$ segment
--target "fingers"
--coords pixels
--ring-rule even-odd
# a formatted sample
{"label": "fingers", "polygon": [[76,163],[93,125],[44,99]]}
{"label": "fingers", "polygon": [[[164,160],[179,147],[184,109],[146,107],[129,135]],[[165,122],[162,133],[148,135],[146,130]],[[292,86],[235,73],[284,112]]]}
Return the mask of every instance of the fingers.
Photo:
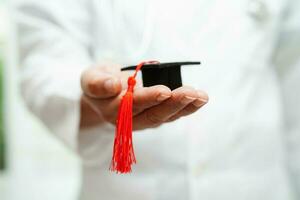
{"label": "fingers", "polygon": [[101,68],[95,68],[93,69],[89,69],[82,74],[81,82],[81,86],[84,93],[86,95],[92,98],[102,99],[112,97],[118,95],[121,91],[122,88],[120,79],[117,76],[110,73],[104,70],[101,70]]}
{"label": "fingers", "polygon": [[209,99],[207,94],[206,93],[202,91],[198,91],[199,98],[198,98],[194,101],[188,105],[183,109],[168,119],[168,122],[171,122],[176,120],[180,118],[191,114],[195,112],[207,103]]}
{"label": "fingers", "polygon": [[[205,100],[196,100],[190,104],[180,111],[168,119],[167,122],[171,122],[176,120],[180,118],[191,114],[197,111],[198,110],[207,103]],[[197,101],[200,103],[195,103],[195,101]]]}
{"label": "fingers", "polygon": [[161,85],[157,85],[155,86],[142,88],[138,88],[134,91],[134,95],[133,104],[134,102],[133,111],[133,115],[139,114],[141,112],[146,109],[159,104],[165,100],[171,97],[172,93],[170,89],[168,87]]}
{"label": "fingers", "polygon": [[[138,88],[134,91],[133,102],[133,115],[135,115],[141,112],[146,109],[158,104],[171,97],[171,90],[165,86],[159,85],[155,86],[142,88]],[[99,110],[107,121],[114,123],[114,122],[116,118],[119,105],[122,98],[123,94],[121,94],[116,97],[103,99],[97,99],[88,97],[84,97],[93,105],[93,108]],[[123,93],[125,92],[124,90]]]}
{"label": "fingers", "polygon": [[175,117],[177,113],[181,113],[176,117],[187,115],[192,113],[199,109],[202,105],[200,104],[205,104],[208,100],[208,96],[203,92],[198,91],[189,87],[182,87],[177,89],[172,92],[172,97],[171,97],[162,103],[156,106],[149,108],[133,118],[134,124],[134,129],[141,129],[147,127],[154,127],[159,125],[170,120],[174,115]]}

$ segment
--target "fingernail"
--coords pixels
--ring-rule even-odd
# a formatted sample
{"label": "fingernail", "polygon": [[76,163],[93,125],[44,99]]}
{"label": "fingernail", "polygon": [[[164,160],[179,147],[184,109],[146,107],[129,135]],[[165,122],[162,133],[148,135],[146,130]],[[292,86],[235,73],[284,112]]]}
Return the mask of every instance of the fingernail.
{"label": "fingernail", "polygon": [[193,104],[194,106],[199,107],[200,107],[206,104],[207,102],[208,101],[198,98],[193,102]]}
{"label": "fingernail", "polygon": [[190,103],[196,99],[197,98],[186,96],[182,98],[181,101],[182,104],[186,104]]}
{"label": "fingernail", "polygon": [[157,101],[161,102],[162,101],[166,100],[166,99],[170,98],[170,95],[161,94],[157,97]]}
{"label": "fingernail", "polygon": [[[206,102],[207,103],[208,102],[208,98],[207,94],[202,91],[199,91],[197,92],[200,100]],[[203,96],[205,97],[207,98],[203,98]]]}
{"label": "fingernail", "polygon": [[104,82],[104,88],[108,91],[114,91],[115,87],[116,80],[112,78],[107,80]]}

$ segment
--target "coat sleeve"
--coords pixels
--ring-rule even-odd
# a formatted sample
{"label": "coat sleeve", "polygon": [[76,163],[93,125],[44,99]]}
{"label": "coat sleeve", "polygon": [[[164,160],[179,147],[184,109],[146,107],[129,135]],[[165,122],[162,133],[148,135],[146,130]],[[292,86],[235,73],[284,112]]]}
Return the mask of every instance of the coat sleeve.
{"label": "coat sleeve", "polygon": [[289,5],[282,22],[282,27],[280,34],[277,51],[275,57],[275,63],[278,68],[281,82],[283,98],[283,113],[285,116],[285,132],[286,144],[288,166],[290,170],[290,176],[294,184],[299,198],[300,196],[300,103],[300,45],[300,0],[292,0]]}
{"label": "coat sleeve", "polygon": [[58,137],[71,148],[76,148],[79,128],[81,87],[80,89],[80,75],[83,70],[91,64],[91,59],[89,54],[90,42],[90,21],[88,11],[88,6],[85,0],[50,0],[46,1],[40,0],[14,0],[13,6],[16,25],[18,36],[19,61],[20,71],[20,83],[21,91],[26,103],[32,112]]}

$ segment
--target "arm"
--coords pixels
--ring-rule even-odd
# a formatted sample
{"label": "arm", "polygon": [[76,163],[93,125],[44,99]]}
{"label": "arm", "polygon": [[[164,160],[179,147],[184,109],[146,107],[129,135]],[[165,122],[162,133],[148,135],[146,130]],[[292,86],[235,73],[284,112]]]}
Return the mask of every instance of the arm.
{"label": "arm", "polygon": [[[122,74],[115,65],[104,65],[91,67],[91,59],[89,55],[90,42],[88,8],[84,0],[68,0],[64,1],[56,0],[47,1],[31,0],[19,1],[16,5],[18,12],[17,19],[20,39],[21,81],[22,92],[26,102],[31,109],[48,127],[51,131],[68,144],[74,148],[77,143],[77,135],[79,128],[89,128],[97,125],[114,124],[123,90],[121,82],[127,76]],[[134,91],[134,108],[133,129],[138,130],[158,126],[163,123],[175,120],[183,116],[193,113],[206,103],[209,97],[204,93],[188,87],[182,87],[171,92],[168,88],[162,85],[145,88],[139,88]],[[114,80],[108,85],[107,80]],[[65,11],[67,8],[72,11]]]}
{"label": "arm", "polygon": [[283,107],[286,121],[285,132],[286,130],[287,146],[288,166],[290,170],[292,179],[299,196],[300,194],[300,108],[299,104],[300,98],[300,37],[300,2],[296,0],[293,0],[289,6],[287,14],[283,20],[282,28],[275,57],[275,63],[278,68],[282,85],[283,101]]}
{"label": "arm", "polygon": [[[87,5],[84,0],[68,0],[64,1],[56,0],[47,1],[31,0],[18,0],[13,3],[16,10],[16,20],[17,25],[20,62],[20,81],[21,91],[26,103],[32,112],[36,114],[53,133],[65,142],[68,146],[75,147],[80,117],[80,101],[82,93],[80,86],[80,77],[82,72],[86,67],[91,65],[91,60],[89,53],[90,42],[89,27],[90,22]],[[72,12],[65,12],[65,9],[72,10]]]}

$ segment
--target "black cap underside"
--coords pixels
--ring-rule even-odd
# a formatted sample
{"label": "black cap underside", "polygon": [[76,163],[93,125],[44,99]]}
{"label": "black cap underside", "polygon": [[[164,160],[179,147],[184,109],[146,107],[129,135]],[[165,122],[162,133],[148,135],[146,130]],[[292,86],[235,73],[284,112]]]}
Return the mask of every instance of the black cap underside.
{"label": "black cap underside", "polygon": [[[164,85],[168,87],[172,90],[173,90],[182,86],[181,70],[181,66],[188,65],[198,65],[201,63],[199,62],[172,62],[168,63],[162,63],[146,64],[141,68],[142,74],[143,83],[144,87],[149,87],[155,85]],[[122,71],[127,70],[135,70],[137,66],[130,66],[121,69]]]}

